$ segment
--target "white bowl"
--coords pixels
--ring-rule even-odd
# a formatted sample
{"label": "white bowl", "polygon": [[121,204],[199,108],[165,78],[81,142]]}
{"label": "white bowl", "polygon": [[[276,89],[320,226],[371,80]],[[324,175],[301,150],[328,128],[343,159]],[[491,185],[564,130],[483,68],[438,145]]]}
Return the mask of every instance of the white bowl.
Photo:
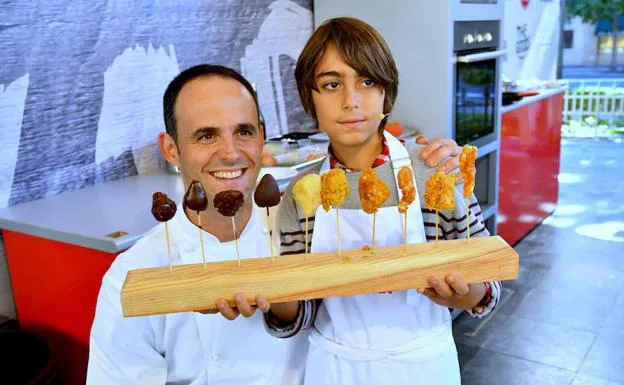
{"label": "white bowl", "polygon": [[294,177],[298,175],[298,171],[290,167],[262,167],[257,180],[258,183],[265,174],[271,174],[277,182],[281,192],[283,192]]}

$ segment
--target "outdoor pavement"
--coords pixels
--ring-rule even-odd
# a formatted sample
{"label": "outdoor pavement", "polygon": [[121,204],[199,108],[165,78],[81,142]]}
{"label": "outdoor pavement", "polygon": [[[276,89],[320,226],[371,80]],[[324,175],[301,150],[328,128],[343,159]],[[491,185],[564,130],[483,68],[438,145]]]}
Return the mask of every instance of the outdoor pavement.
{"label": "outdoor pavement", "polygon": [[494,314],[482,321],[463,314],[454,321],[454,332],[459,353],[463,385],[517,384],[624,385],[624,268],[624,161],[624,139],[563,139],[559,200],[556,212],[514,247],[520,255],[519,280],[505,282],[503,297]]}

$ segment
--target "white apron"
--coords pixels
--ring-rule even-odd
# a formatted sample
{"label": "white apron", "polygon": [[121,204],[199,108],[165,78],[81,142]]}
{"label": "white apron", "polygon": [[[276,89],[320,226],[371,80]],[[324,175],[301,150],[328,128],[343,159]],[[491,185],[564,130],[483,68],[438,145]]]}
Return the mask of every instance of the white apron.
{"label": "white apron", "polygon": [[[425,384],[461,384],[457,354],[452,334],[450,313],[447,308],[439,306],[414,290],[397,292],[326,298],[319,309],[314,327],[310,332],[310,344],[305,373],[305,385],[328,384],[353,385],[372,384],[412,385]],[[373,217],[362,210],[340,209],[340,236],[343,249],[355,249],[371,243]],[[377,213],[375,246],[395,245],[403,243],[403,217],[396,206],[380,208]],[[311,252],[336,251],[336,212],[333,208],[327,213],[320,207],[316,213]],[[416,199],[408,208],[408,243],[426,242],[419,199]],[[412,167],[408,152],[399,141],[389,134],[384,132],[388,144],[396,183],[398,170],[403,166]],[[330,169],[327,159],[320,170],[321,174]]]}
{"label": "white apron", "polygon": [[[263,316],[258,311],[250,318],[240,317],[230,322],[219,314],[203,314],[191,312],[124,318],[121,311],[120,292],[128,271],[134,269],[170,265],[166,247],[164,225],[160,224],[150,231],[131,248],[118,256],[104,277],[98,300],[95,319],[91,332],[87,385],[143,385],[147,384],[206,385],[300,385],[303,380],[303,372],[308,344],[307,335],[303,333],[288,339],[278,339],[269,335],[264,328]],[[171,244],[171,254],[174,265],[202,262],[198,228],[189,221],[181,208],[168,225]],[[240,235],[240,252],[243,259],[270,255],[263,210],[255,206],[251,219]],[[222,242],[207,232],[203,236],[207,261],[231,260],[236,258],[235,242]]]}
{"label": "white apron", "polygon": [[[295,385],[301,383],[303,367],[297,362],[302,362],[305,344],[299,336],[286,340],[277,339],[266,332],[262,313],[258,310],[251,318],[240,316],[232,322],[217,314],[203,314],[196,312],[190,313],[194,319],[197,327],[197,333],[206,371],[207,384],[222,384]],[[239,247],[241,259],[268,256],[270,252],[264,210],[254,205],[251,218],[239,237]],[[183,264],[198,263],[202,261],[198,232],[186,230],[181,243],[175,242],[180,252],[180,257]],[[204,232],[204,242],[208,244],[209,240],[213,240],[210,244],[218,244],[218,249],[205,247],[207,261],[217,261],[236,260],[236,245],[234,241],[219,243],[213,235]]]}

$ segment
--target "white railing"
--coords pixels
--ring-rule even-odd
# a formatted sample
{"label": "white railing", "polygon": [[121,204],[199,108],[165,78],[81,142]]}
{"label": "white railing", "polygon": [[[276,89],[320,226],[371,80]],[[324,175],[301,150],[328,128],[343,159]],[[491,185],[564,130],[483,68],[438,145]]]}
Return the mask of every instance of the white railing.
{"label": "white railing", "polygon": [[583,121],[587,118],[592,117],[599,121],[606,121],[610,125],[620,125],[624,120],[624,78],[612,78],[610,79],[565,79],[564,82],[567,83],[567,89],[565,94],[563,112],[563,117],[566,122],[575,121]]}

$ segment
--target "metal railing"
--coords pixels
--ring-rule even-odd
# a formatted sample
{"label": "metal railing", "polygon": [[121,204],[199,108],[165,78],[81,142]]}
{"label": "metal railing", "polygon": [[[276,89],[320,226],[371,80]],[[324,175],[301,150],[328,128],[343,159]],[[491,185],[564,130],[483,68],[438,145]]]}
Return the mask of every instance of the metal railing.
{"label": "metal railing", "polygon": [[588,118],[592,117],[599,121],[606,121],[610,125],[614,124],[619,125],[624,121],[624,78],[612,78],[610,79],[565,79],[564,82],[567,83],[567,89],[565,94],[563,110],[563,117],[565,122],[569,122],[572,120],[583,121]]}

